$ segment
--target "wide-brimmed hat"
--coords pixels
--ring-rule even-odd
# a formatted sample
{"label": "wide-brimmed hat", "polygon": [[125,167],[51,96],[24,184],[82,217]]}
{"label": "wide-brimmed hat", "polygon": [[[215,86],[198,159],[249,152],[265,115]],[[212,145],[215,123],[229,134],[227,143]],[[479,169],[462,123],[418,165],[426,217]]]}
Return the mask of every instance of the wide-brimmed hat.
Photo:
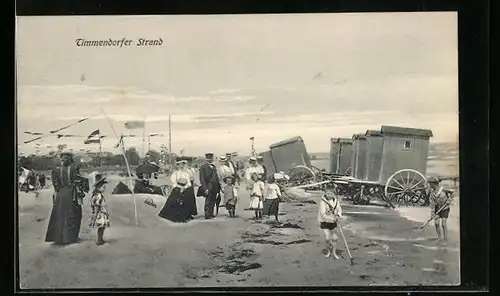
{"label": "wide-brimmed hat", "polygon": [[254,156],[252,156],[248,159],[251,161],[255,161],[258,159]]}
{"label": "wide-brimmed hat", "polygon": [[185,164],[189,162],[186,160],[178,160],[176,163],[177,165],[181,164]]}
{"label": "wide-brimmed hat", "polygon": [[101,174],[95,174],[94,179],[94,183],[93,187],[97,188],[98,187],[108,183],[106,177],[105,177]]}
{"label": "wide-brimmed hat", "polygon": [[219,157],[219,160],[222,161],[226,161],[227,159],[227,157],[223,155]]}
{"label": "wide-brimmed hat", "polygon": [[262,160],[263,158],[263,157],[259,155],[259,156],[256,157],[257,160]]}
{"label": "wide-brimmed hat", "polygon": [[226,153],[225,156],[227,157],[231,157],[232,155],[232,153]]}
{"label": "wide-brimmed hat", "polygon": [[67,149],[64,149],[60,151],[59,155],[62,157],[64,155],[72,157],[74,156],[74,153],[71,151]]}
{"label": "wide-brimmed hat", "polygon": [[432,176],[427,178],[427,182],[433,184],[431,183],[435,184],[439,184],[440,182],[439,178]]}

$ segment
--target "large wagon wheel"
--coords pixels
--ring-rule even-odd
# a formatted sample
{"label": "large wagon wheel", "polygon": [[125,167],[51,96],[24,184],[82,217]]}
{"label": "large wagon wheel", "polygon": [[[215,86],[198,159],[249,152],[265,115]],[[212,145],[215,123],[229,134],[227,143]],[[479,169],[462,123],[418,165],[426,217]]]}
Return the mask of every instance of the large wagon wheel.
{"label": "large wagon wheel", "polygon": [[415,170],[409,169],[404,169],[396,172],[390,176],[385,186],[385,196],[393,205],[402,206],[400,205],[413,206],[418,205],[423,206],[428,203],[426,191],[427,192],[428,185],[427,180],[423,174]]}
{"label": "large wagon wheel", "polygon": [[289,187],[293,187],[302,185],[311,184],[317,182],[317,176],[315,172],[312,168],[302,165],[298,165],[291,170],[289,175],[290,179],[288,181],[288,185]]}

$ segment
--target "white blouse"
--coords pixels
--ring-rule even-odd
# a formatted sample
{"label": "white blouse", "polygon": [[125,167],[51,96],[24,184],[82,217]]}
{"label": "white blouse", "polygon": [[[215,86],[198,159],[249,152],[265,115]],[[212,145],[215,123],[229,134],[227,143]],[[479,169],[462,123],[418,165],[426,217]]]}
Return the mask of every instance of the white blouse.
{"label": "white blouse", "polygon": [[264,170],[262,166],[258,165],[260,166],[252,166],[247,168],[245,172],[245,176],[247,181],[252,181],[251,176],[254,174],[262,175],[264,174]]}
{"label": "white blouse", "polygon": [[270,184],[267,184],[266,191],[266,199],[276,199],[280,197],[281,197],[281,193],[280,189],[278,185],[274,183]]}
{"label": "white blouse", "polygon": [[184,170],[177,170],[172,173],[170,177],[170,181],[172,182],[172,187],[184,187],[178,184],[177,185],[177,180],[181,178],[185,178],[187,181],[186,187],[190,187],[191,185],[191,178],[190,173]]}

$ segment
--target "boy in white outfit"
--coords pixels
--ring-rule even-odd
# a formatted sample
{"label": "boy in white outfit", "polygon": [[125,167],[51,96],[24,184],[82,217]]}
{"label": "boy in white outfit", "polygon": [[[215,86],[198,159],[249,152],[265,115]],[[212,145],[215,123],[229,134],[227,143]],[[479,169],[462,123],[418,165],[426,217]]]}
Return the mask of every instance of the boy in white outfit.
{"label": "boy in white outfit", "polygon": [[321,199],[319,206],[318,217],[318,221],[320,224],[320,229],[322,229],[325,237],[325,241],[327,249],[327,253],[325,257],[329,257],[333,255],[334,259],[340,259],[336,252],[336,243],[338,239],[335,230],[337,227],[338,220],[342,217],[342,209],[339,200],[332,191],[325,191],[325,192]]}

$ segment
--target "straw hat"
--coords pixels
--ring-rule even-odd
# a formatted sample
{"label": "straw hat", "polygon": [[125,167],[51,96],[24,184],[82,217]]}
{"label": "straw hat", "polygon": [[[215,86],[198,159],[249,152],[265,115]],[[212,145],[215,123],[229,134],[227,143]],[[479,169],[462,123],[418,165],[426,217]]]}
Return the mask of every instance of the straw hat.
{"label": "straw hat", "polygon": [[226,161],[227,160],[226,156],[223,155],[219,157],[219,160],[222,161]]}
{"label": "straw hat", "polygon": [[59,155],[62,157],[64,155],[72,157],[74,156],[74,153],[71,151],[67,149],[64,149],[60,151]]}
{"label": "straw hat", "polygon": [[94,179],[94,183],[93,187],[96,188],[108,183],[106,178],[101,174],[95,174]]}
{"label": "straw hat", "polygon": [[440,180],[436,177],[432,176],[427,178],[427,182],[433,184],[439,184],[440,182]]}
{"label": "straw hat", "polygon": [[252,156],[248,159],[251,161],[255,161],[258,159],[254,156]]}

